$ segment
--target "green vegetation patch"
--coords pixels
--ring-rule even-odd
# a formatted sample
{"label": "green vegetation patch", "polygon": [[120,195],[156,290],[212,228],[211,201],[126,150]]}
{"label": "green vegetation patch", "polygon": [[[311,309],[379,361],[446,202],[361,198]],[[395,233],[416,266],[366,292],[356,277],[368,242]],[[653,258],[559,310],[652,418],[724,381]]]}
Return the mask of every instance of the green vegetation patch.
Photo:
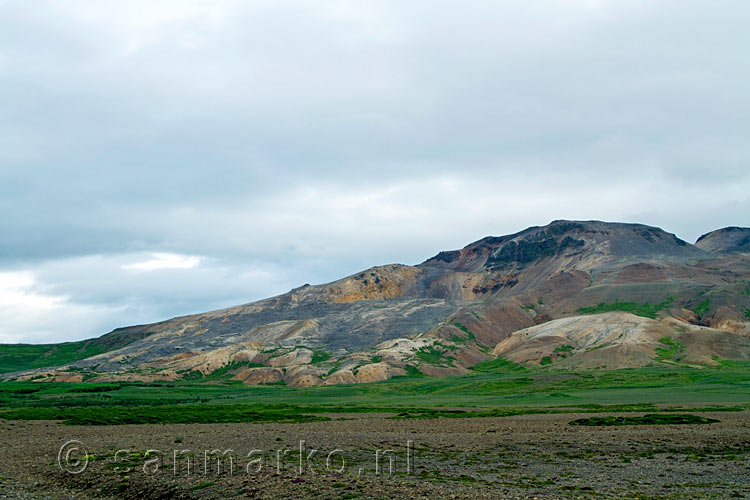
{"label": "green vegetation patch", "polygon": [[189,489],[192,490],[197,490],[205,488],[212,486],[216,484],[215,482],[205,482],[193,486]]}
{"label": "green vegetation patch", "polygon": [[312,356],[311,364],[317,364],[322,363],[326,361],[331,358],[331,354],[329,352],[321,350],[314,350]]}
{"label": "green vegetation patch", "polygon": [[632,302],[622,301],[618,301],[611,303],[600,303],[595,306],[585,307],[580,308],[578,312],[582,314],[598,314],[618,311],[625,312],[652,319],[656,319],[658,312],[670,306],[675,298],[670,296],[664,301],[658,304],[645,303],[639,304]]}
{"label": "green vegetation patch", "polygon": [[[519,366],[501,358],[478,364],[468,374],[450,377],[432,377],[420,373],[413,363],[405,367],[407,375],[376,383],[296,388],[282,385],[246,386],[239,382],[225,379],[214,382],[183,380],[167,382],[70,383],[0,382],[0,415],[23,408],[33,410],[76,411],[75,415],[108,417],[105,409],[114,408],[117,415],[130,416],[123,409],[144,407],[151,412],[167,406],[166,413],[179,413],[179,408],[188,408],[190,412],[221,406],[247,408],[269,414],[256,406],[299,405],[291,414],[314,415],[313,405],[329,408],[320,414],[331,413],[336,406],[350,410],[361,406],[385,408],[419,407],[423,408],[452,407],[487,409],[512,406],[544,407],[564,402],[555,394],[567,394],[566,407],[590,405],[591,411],[605,412],[612,404],[635,401],[652,404],[689,405],[681,409],[682,413],[719,411],[715,409],[698,409],[693,405],[734,404],[736,409],[750,408],[750,362],[716,359],[716,364],[698,368],[681,365],[656,363],[648,367],[615,370],[607,369],[572,371],[559,368],[559,362],[541,368]],[[638,409],[643,413],[666,413],[665,407],[653,406]],[[62,420],[69,415],[38,412],[35,416]],[[276,412],[280,419],[288,414]]]}
{"label": "green vegetation patch", "polygon": [[125,331],[116,331],[95,339],[57,344],[0,344],[0,373],[64,365],[93,356],[121,348],[133,342],[149,336],[152,332]]}
{"label": "green vegetation patch", "polygon": [[685,348],[684,344],[676,341],[668,337],[663,337],[659,339],[661,344],[667,346],[655,349],[658,361],[676,361],[677,357]]}
{"label": "green vegetation patch", "polygon": [[699,317],[703,317],[704,316],[709,312],[710,306],[710,298],[708,298],[698,304],[694,309],[692,309]]}
{"label": "green vegetation patch", "polygon": [[519,364],[507,360],[499,356],[498,358],[482,362],[475,365],[470,369],[477,372],[500,373],[526,371],[526,368]]}
{"label": "green vegetation patch", "polygon": [[241,405],[198,405],[123,407],[23,408],[0,412],[0,418],[7,420],[59,420],[68,425],[110,425],[133,424],[168,424],[213,423],[267,422],[295,423],[330,420],[326,417],[306,414],[304,408],[290,405]]}
{"label": "green vegetation patch", "polygon": [[568,423],[574,426],[612,426],[635,425],[667,425],[690,424],[707,424],[719,422],[719,420],[711,418],[698,416],[689,414],[670,414],[649,414],[642,416],[620,416],[592,417],[574,420]]}
{"label": "green vegetation patch", "polygon": [[447,365],[452,364],[451,360],[447,358],[444,352],[433,345],[423,347],[415,351],[417,358],[426,363],[434,365]]}
{"label": "green vegetation patch", "polygon": [[449,340],[458,343],[462,343],[475,340],[474,334],[464,325],[456,321],[451,324],[455,327],[459,329],[467,335],[463,337],[453,334],[451,334]]}
{"label": "green vegetation patch", "polygon": [[574,346],[566,344],[555,348],[553,352],[562,353],[568,353],[573,351],[574,350]]}
{"label": "green vegetation patch", "polygon": [[406,377],[425,377],[425,375],[421,372],[419,370],[416,366],[412,365],[407,365],[406,364],[405,369],[407,373]]}
{"label": "green vegetation patch", "polygon": [[[596,413],[661,411],[670,415],[656,415],[656,417],[669,419],[657,423],[695,423],[691,422],[677,422],[684,416],[677,413],[683,411],[743,411],[744,407],[718,405],[688,408],[682,407],[661,408],[649,403],[604,405],[594,404],[572,404],[561,406],[509,406],[494,408],[459,409],[434,407],[418,407],[383,405],[356,405],[348,404],[326,405],[257,404],[251,405],[234,403],[221,405],[190,405],[128,408],[124,407],[28,408],[0,411],[0,418],[8,420],[59,420],[68,425],[168,424],[177,423],[251,423],[266,422],[293,423],[330,420],[319,414],[342,413],[390,413],[395,415],[387,418],[400,419],[468,418],[501,417],[528,414]],[[570,396],[553,392],[549,397],[557,398]],[[177,437],[174,442],[181,442],[183,438]],[[599,425],[595,424],[573,424],[578,425]]]}
{"label": "green vegetation patch", "polygon": [[209,373],[204,375],[202,372],[195,370],[184,374],[183,378],[187,380],[202,381],[214,381],[227,379],[231,378],[234,374],[242,369],[265,366],[261,364],[242,361],[230,363]]}
{"label": "green vegetation patch", "polygon": [[[707,423],[719,422],[718,420],[686,414],[675,413],[679,411],[685,411],[686,407],[680,407],[660,409],[651,404],[636,404],[592,405],[577,405],[534,407],[530,406],[518,407],[504,407],[492,409],[484,409],[466,410],[434,408],[404,408],[398,415],[388,418],[395,419],[467,418],[507,417],[511,416],[535,414],[599,413],[610,412],[624,412],[661,411],[670,413],[664,414],[650,414],[640,417],[623,416],[613,417],[595,417],[573,421],[570,425],[653,425]],[[715,407],[698,408],[689,411],[742,411],[742,407],[730,407],[721,406]],[[564,394],[554,393],[549,397],[571,397]],[[611,421],[631,423],[598,423]],[[584,423],[590,421],[594,423]]]}

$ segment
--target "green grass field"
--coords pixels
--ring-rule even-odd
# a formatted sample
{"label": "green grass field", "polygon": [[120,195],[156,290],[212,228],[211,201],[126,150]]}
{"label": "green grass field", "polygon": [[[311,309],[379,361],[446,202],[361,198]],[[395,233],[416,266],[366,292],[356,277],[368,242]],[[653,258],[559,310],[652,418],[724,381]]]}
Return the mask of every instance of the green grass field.
{"label": "green grass field", "polygon": [[[614,411],[655,411],[665,404],[675,411],[695,409],[696,404],[710,410],[722,405],[734,410],[750,408],[750,362],[722,362],[721,366],[709,368],[665,367],[579,372],[568,372],[551,369],[525,369],[511,363],[496,360],[478,365],[470,375],[440,378],[410,375],[372,384],[294,388],[283,386],[244,386],[237,382],[215,377],[167,383],[68,384],[64,383],[0,382],[0,419],[56,419],[81,424],[267,421],[307,421],[318,418],[313,414],[364,411],[393,413],[402,418],[487,416],[501,416],[510,414],[579,411],[591,412]],[[468,414],[453,409],[472,409]]]}

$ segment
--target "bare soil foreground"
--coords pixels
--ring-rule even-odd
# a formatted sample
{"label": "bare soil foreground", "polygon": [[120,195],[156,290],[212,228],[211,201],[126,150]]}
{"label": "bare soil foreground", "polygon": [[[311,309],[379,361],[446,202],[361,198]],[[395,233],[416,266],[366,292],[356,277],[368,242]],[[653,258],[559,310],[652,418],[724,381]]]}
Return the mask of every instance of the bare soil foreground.
{"label": "bare soil foreground", "polygon": [[388,420],[386,414],[331,415],[336,420],[298,424],[223,424],[70,426],[44,421],[0,421],[0,443],[3,453],[0,463],[0,498],[98,499],[103,498],[318,498],[322,499],[425,498],[633,498],[658,499],[711,498],[750,498],[750,411],[736,412],[693,412],[697,415],[721,420],[714,424],[592,427],[572,426],[568,422],[591,414],[546,414],[497,418]]}

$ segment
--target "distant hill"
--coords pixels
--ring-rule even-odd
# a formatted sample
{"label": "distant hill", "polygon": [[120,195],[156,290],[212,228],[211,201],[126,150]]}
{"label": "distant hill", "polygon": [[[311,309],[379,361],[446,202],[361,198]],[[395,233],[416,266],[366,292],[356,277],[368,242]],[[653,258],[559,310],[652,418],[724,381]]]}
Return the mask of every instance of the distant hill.
{"label": "distant hill", "polygon": [[702,236],[697,240],[696,246],[706,251],[719,253],[734,252],[750,252],[750,228],[736,227],[727,227],[725,228],[713,231]]}
{"label": "distant hill", "polygon": [[286,384],[292,386],[363,383],[416,374],[443,376],[465,373],[477,364],[498,361],[542,367],[563,367],[567,369],[618,368],[656,364],[698,366],[716,364],[725,359],[750,360],[750,255],[745,253],[749,229],[727,228],[704,235],[694,246],[659,228],[642,225],[593,221],[555,221],[543,227],[533,227],[511,235],[486,237],[458,250],[444,251],[416,266],[396,264],[378,266],[328,284],[300,287],[280,296],[225,309],[176,318],[153,324],[125,328],[88,342],[44,347],[47,358],[19,356],[28,346],[0,346],[0,358],[4,371],[20,369],[5,378],[45,381],[151,381],[190,378],[235,379],[247,384]]}

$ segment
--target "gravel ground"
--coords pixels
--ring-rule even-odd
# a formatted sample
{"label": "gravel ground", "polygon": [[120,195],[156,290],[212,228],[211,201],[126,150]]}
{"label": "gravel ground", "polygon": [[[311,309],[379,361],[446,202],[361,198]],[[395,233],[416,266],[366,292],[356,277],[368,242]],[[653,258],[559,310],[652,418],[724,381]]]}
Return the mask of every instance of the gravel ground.
{"label": "gravel ground", "polygon": [[[720,419],[720,423],[705,425],[605,427],[593,428],[568,426],[568,422],[588,415],[530,415],[500,418],[420,420],[387,420],[385,415],[337,415],[336,421],[299,424],[136,425],[81,427],[49,422],[0,421],[0,498],[50,499],[161,498],[310,498],[331,499],[354,498],[542,498],[546,499],[569,498],[750,498],[750,412],[707,413],[695,413]],[[300,441],[304,457],[300,471]],[[218,468],[218,454],[226,456]]]}

